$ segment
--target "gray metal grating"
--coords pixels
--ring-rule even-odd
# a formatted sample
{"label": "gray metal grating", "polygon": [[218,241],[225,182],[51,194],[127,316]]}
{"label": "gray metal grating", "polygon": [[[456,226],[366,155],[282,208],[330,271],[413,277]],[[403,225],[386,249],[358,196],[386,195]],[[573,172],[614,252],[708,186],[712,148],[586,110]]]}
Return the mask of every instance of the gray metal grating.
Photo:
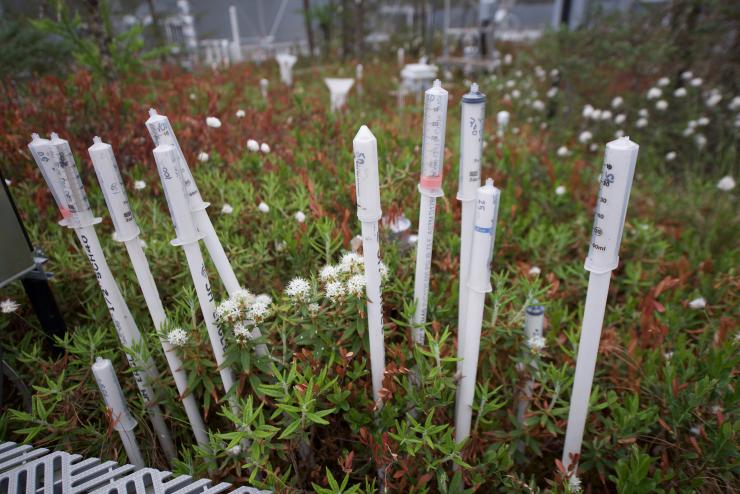
{"label": "gray metal grating", "polygon": [[265,494],[269,492],[249,487],[234,487],[226,482],[215,485],[208,479],[194,479],[188,476],[174,477],[172,473],[149,468],[138,469],[130,464],[122,466],[112,461],[102,461],[96,458],[84,458],[80,455],[63,452],[53,452],[43,448],[35,448],[10,442],[0,443],[0,494],[74,494],[79,493],[102,494]]}

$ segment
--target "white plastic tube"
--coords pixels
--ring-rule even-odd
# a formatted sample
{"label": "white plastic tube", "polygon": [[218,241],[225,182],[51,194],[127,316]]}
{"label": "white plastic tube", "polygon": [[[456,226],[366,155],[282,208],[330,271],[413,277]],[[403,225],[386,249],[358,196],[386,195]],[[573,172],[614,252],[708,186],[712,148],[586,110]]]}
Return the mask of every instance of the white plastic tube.
{"label": "white plastic tube", "polygon": [[127,198],[124,184],[111,146],[96,136],[93,144],[88,150],[91,159],[115,228],[114,239],[125,244],[155,328],[160,334],[160,341],[197,443],[200,447],[206,448],[210,445],[204,422],[194,396],[188,390],[188,377],[176,350],[161,334],[167,323],[165,311],[147,260],[139,239],[139,229]]}
{"label": "white plastic tube", "polygon": [[[225,365],[225,337],[223,331],[216,323],[214,298],[211,289],[201,251],[197,241],[204,235],[198,233],[193,222],[189,211],[184,184],[180,174],[182,169],[179,163],[179,156],[176,148],[171,144],[171,140],[167,137],[155,148],[153,152],[176,233],[176,239],[171,242],[174,246],[181,246],[184,250],[211,344],[222,381],[227,394],[231,391],[235,383],[233,372],[231,368]],[[236,414],[239,408],[235,406],[236,401],[232,398],[231,403]]]}
{"label": "white plastic tube", "polygon": [[382,404],[381,392],[385,365],[385,359],[379,250],[379,220],[383,217],[380,202],[377,145],[377,139],[364,124],[354,138],[353,145],[357,200],[357,214],[361,224],[365,269],[370,355],[374,402],[379,409]]}
{"label": "white plastic tube", "polygon": [[241,40],[238,21],[236,6],[232,5],[228,8],[232,38],[231,47],[231,55],[235,63],[242,62]]}
{"label": "white plastic tube", "polygon": [[92,367],[92,371],[106,406],[109,410],[112,426],[119,434],[128,458],[129,463],[139,468],[145,468],[146,464],[135,436],[134,430],[138,424],[130,412],[122,390],[110,360],[98,357]]}
{"label": "white plastic tube", "polygon": [[348,78],[325,78],[324,81],[330,92],[330,111],[335,112],[342,109],[345,106],[347,95],[354,84],[356,80]]}
{"label": "white plastic tube", "polygon": [[443,196],[442,181],[448,92],[442,88],[440,80],[435,80],[433,86],[425,92],[425,100],[422,145],[422,169],[418,189],[421,195],[414,289],[415,312],[413,320],[414,341],[418,344],[424,344],[425,334],[424,326],[426,322],[433,241],[436,206],[436,198]]}
{"label": "white plastic tube", "polygon": [[493,180],[489,178],[484,186],[480,187],[477,193],[475,223],[472,245],[470,268],[468,278],[468,303],[464,329],[466,341],[463,355],[458,347],[458,358],[462,359],[461,375],[458,384],[455,412],[455,439],[458,444],[470,436],[472,416],[472,408],[474,400],[484,307],[486,294],[492,291],[490,279],[492,257],[495,240],[495,231],[499,204],[500,192],[493,184]]}
{"label": "white plastic tube", "polygon": [[[141,344],[141,335],[108,265],[93,225],[100,222],[100,218],[94,218],[68,142],[53,134],[45,151],[40,150],[39,156],[49,157],[55,162],[51,169],[56,169],[58,173],[54,175],[50,173],[44,175],[51,190],[61,191],[57,205],[65,218],[62,223],[75,231],[83,250],[93,269],[121,344],[127,350]],[[161,410],[154,400],[155,394],[150,383],[159,376],[152,358],[145,359],[140,356],[127,353],[126,356],[132,368],[134,378],[146,405],[154,431],[157,436],[167,458],[171,462],[177,458],[177,452],[163,417]],[[46,162],[38,163],[40,168],[47,166]]]}
{"label": "white plastic tube", "polygon": [[149,110],[150,117],[145,124],[156,147],[163,136],[169,136],[178,154],[182,177],[187,195],[189,208],[198,231],[203,235],[203,239],[209,254],[229,295],[232,296],[241,289],[240,285],[225,252],[206,210],[209,204],[203,200],[191,173],[168,118],[164,115],[160,115],[153,109]]}
{"label": "white plastic tube", "polygon": [[269,102],[268,101],[269,92],[268,94],[269,87],[269,82],[268,80],[264,78],[260,80],[260,89],[261,95],[265,102]]}
{"label": "white plastic tube", "polygon": [[[464,337],[465,317],[467,313],[467,279],[470,261],[470,255],[474,224],[476,192],[480,185],[480,177],[482,150],[485,104],[486,100],[485,95],[479,92],[478,84],[472,83],[469,93],[463,95],[461,105],[461,125],[459,179],[457,198],[461,203],[461,237],[459,285],[458,330],[458,347],[464,347]],[[462,362],[458,362],[458,372],[461,371]]]}
{"label": "white plastic tube", "polygon": [[292,76],[292,69],[297,60],[296,56],[286,53],[278,53],[275,57],[279,67],[281,81],[287,86],[292,86],[293,79]]}
{"label": "white plastic tube", "polygon": [[618,255],[639,147],[626,136],[610,142],[606,146],[604,164],[600,178],[600,185],[589,252],[585,264],[585,269],[590,272],[571,400],[562,461],[567,472],[576,473],[581,450],[590,397],[612,270],[618,266],[619,259]]}
{"label": "white plastic tube", "polygon": [[[527,307],[525,311],[525,326],[524,330],[525,336],[525,352],[531,353],[530,341],[534,338],[539,337],[543,337],[544,317],[544,306],[535,304]],[[523,424],[525,415],[532,397],[535,382],[531,375],[524,384],[522,395],[518,401],[517,406],[517,419],[520,424]],[[539,365],[539,359],[537,356],[531,357],[525,354],[525,361],[529,360],[530,370],[537,370]]]}

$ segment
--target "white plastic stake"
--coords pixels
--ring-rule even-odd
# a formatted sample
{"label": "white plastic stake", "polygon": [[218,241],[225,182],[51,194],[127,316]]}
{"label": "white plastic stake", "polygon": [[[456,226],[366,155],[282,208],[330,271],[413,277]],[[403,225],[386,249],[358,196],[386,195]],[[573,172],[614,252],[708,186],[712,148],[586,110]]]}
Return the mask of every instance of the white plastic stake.
{"label": "white plastic stake", "polygon": [[[225,357],[225,335],[216,322],[214,299],[200,248],[198,242],[204,236],[197,232],[188,205],[185,184],[181,177],[183,168],[179,163],[180,158],[176,148],[169,137],[163,137],[153,152],[177,237],[170,244],[183,248],[199,302],[221,378],[227,395],[235,384],[232,368],[224,365]],[[231,405],[235,413],[240,413],[232,396]]]}
{"label": "white plastic stake", "polygon": [[292,78],[292,66],[296,63],[297,59],[295,56],[287,53],[278,53],[275,58],[279,66],[281,80],[284,84],[288,86],[292,86],[293,79]]}
{"label": "white plastic stake", "polygon": [[622,137],[606,144],[604,164],[600,178],[600,186],[588,255],[585,264],[585,269],[590,272],[572,393],[562,461],[566,471],[576,473],[580,454],[603,322],[611,273],[618,265],[619,259],[618,255],[637,158],[639,146],[627,137]]}
{"label": "white plastic stake", "polygon": [[357,86],[357,92],[360,97],[363,93],[363,82],[362,84],[363,78],[364,68],[362,64],[357,64],[355,74],[355,78]]}
{"label": "white plastic stake", "polygon": [[[529,361],[530,371],[536,371],[539,366],[539,356],[531,356],[531,349],[530,342],[532,338],[543,337],[544,319],[544,315],[545,311],[542,305],[535,304],[527,307],[525,311],[525,326],[524,330],[525,336],[525,361]],[[531,375],[524,384],[523,392],[517,404],[517,419],[519,423],[523,425],[525,415],[529,407],[533,392],[535,382]]]}
{"label": "white plastic stake", "polygon": [[363,125],[354,138],[353,145],[357,200],[357,217],[361,221],[363,249],[365,268],[370,356],[374,402],[379,409],[382,405],[381,389],[383,385],[383,377],[385,366],[385,356],[382,312],[381,281],[379,251],[379,221],[382,216],[380,201],[377,144],[377,140],[367,126]]}
{"label": "white plastic stake", "polygon": [[266,79],[262,78],[260,81],[260,90],[262,98],[267,102],[268,102],[268,96],[269,81]]}
{"label": "white plastic stake", "polygon": [[175,348],[168,342],[162,333],[167,324],[166,314],[142,246],[139,237],[140,231],[130,207],[117,163],[111,146],[96,136],[93,144],[88,150],[110,214],[115,228],[114,239],[125,244],[155,328],[159,331],[161,344],[197,443],[201,448],[209,448],[209,442],[206,428],[194,395],[189,393],[187,374]]}
{"label": "white plastic stake", "polygon": [[348,78],[325,78],[324,81],[330,92],[330,111],[333,112],[340,110],[345,105],[348,92],[354,84],[355,80]]}
{"label": "white plastic stake", "polygon": [[414,339],[417,344],[424,344],[425,338],[424,326],[426,322],[433,241],[435,215],[436,211],[436,198],[443,196],[442,181],[448,92],[442,88],[440,80],[435,80],[432,88],[428,89],[425,94],[422,147],[422,169],[418,189],[421,195],[420,206],[419,229],[417,248],[414,289],[415,311],[413,322]]}
{"label": "white plastic stake", "polygon": [[464,328],[465,340],[464,355],[458,350],[458,358],[462,358],[462,369],[457,391],[455,413],[455,438],[457,443],[463,442],[470,434],[478,364],[481,331],[486,294],[492,291],[490,280],[493,251],[500,195],[500,190],[493,186],[493,180],[489,178],[484,186],[480,187],[477,192],[475,222],[468,279],[468,302]]}
{"label": "white plastic stake", "polygon": [[[45,173],[44,177],[48,182],[49,189],[60,192],[60,198],[53,194],[64,219],[60,224],[74,229],[86,256],[91,264],[119,338],[124,348],[129,349],[141,344],[141,335],[108,265],[93,225],[98,223],[102,220],[93,216],[85,191],[68,142],[53,133],[46,149],[37,141],[37,152],[34,156],[50,158],[54,163],[49,167],[47,161],[36,162],[42,170],[57,170],[58,174]],[[177,458],[177,452],[159,406],[153,401],[155,395],[150,382],[159,376],[152,358],[145,359],[138,355],[127,354],[126,356],[131,366],[135,381],[146,404],[153,427],[165,454],[170,462]]]}
{"label": "white plastic stake", "polygon": [[241,289],[240,285],[225,252],[206,210],[209,204],[203,200],[191,173],[168,118],[164,115],[160,115],[153,109],[149,110],[150,117],[147,121],[146,125],[154,144],[158,145],[162,136],[169,136],[172,140],[172,144],[178,153],[182,176],[187,194],[189,206],[193,220],[198,230],[203,236],[204,243],[222,281],[229,295],[232,296]]}
{"label": "white plastic stake", "polygon": [[92,367],[92,371],[106,406],[110,413],[111,425],[119,434],[128,458],[129,463],[139,468],[145,468],[146,466],[134,432],[137,422],[130,412],[123,392],[110,360],[98,357]]}
{"label": "white plastic stake", "polygon": [[398,66],[399,68],[403,68],[405,64],[405,51],[403,47],[399,47],[397,50],[397,60]]}
{"label": "white plastic stake", "polygon": [[235,63],[238,63],[242,61],[241,40],[238,21],[236,6],[232,5],[229,8],[229,15],[232,38],[231,47],[231,55]]}
{"label": "white plastic stake", "polygon": [[[480,185],[480,177],[485,107],[486,96],[479,92],[478,84],[472,83],[469,93],[463,95],[461,105],[461,127],[459,177],[457,198],[461,203],[461,237],[459,285],[458,330],[458,348],[462,349],[465,343],[464,338],[465,317],[467,313],[467,279],[470,261],[471,246],[474,224],[476,193]],[[461,371],[462,362],[458,362],[458,372]],[[458,352],[464,354],[463,349]]]}

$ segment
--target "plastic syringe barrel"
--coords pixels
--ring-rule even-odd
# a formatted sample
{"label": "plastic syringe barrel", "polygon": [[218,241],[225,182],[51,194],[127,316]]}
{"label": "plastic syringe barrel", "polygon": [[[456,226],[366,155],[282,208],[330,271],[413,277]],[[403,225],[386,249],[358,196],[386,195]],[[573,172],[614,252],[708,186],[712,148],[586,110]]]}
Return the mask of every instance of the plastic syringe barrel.
{"label": "plastic syringe barrel", "polygon": [[57,162],[53,157],[53,152],[50,141],[39,137],[38,133],[32,133],[32,140],[28,145],[29,150],[44,178],[60,211],[62,217],[66,219],[70,214],[64,198],[64,192],[61,177],[57,168]]}
{"label": "plastic syringe barrel", "polygon": [[129,431],[134,429],[137,424],[128,407],[115,371],[110,360],[98,357],[92,367],[92,372],[100,390],[104,401],[112,416],[112,427],[118,431]]}
{"label": "plastic syringe barrel", "polygon": [[382,216],[379,189],[379,178],[377,148],[377,140],[367,126],[363,125],[355,136],[353,142],[357,203],[357,215],[359,220],[363,222],[379,221]]}
{"label": "plastic syringe barrel", "polygon": [[201,238],[194,224],[187,200],[185,186],[180,175],[182,168],[180,164],[180,158],[176,148],[167,137],[156,147],[153,152],[165,194],[167,202],[174,225],[177,238],[172,241],[172,245],[181,245],[194,242]]}
{"label": "plastic syringe barrel", "polygon": [[52,133],[50,141],[52,152],[52,158],[55,162],[61,182],[64,203],[69,212],[67,219],[67,226],[74,227],[88,226],[97,223],[98,219],[93,217],[92,211],[77,167],[68,141],[60,138],[56,133]]}
{"label": "plastic syringe barrel", "polygon": [[[468,278],[468,288],[480,293],[492,292],[492,287],[490,281],[490,269],[486,269],[478,264],[480,259],[487,258],[487,266],[491,265],[495,240],[497,219],[500,199],[500,189],[493,186],[493,180],[488,178],[484,186],[478,188],[476,199],[477,204],[476,211],[473,242],[471,253],[471,261]],[[490,236],[490,243],[483,241]],[[487,250],[485,257],[481,249]]]}
{"label": "plastic syringe barrel", "polygon": [[619,251],[639,147],[627,137],[622,137],[606,144],[605,156],[603,169],[599,179],[600,185],[595,214],[589,251],[585,263],[585,269],[593,273],[603,273],[614,270],[618,266],[619,260]]}
{"label": "plastic syringe barrel", "polygon": [[115,228],[115,240],[123,242],[133,239],[139,235],[140,231],[130,207],[125,188],[111,145],[104,142],[96,135],[93,145],[88,150],[97,177]]}
{"label": "plastic syringe barrel", "polygon": [[544,317],[545,310],[543,305],[536,304],[527,306],[525,312],[525,326],[524,328],[527,346],[529,344],[529,340],[534,337],[543,337]]}
{"label": "plastic syringe barrel", "polygon": [[443,196],[442,187],[445,140],[446,121],[448,98],[448,92],[443,89],[439,80],[435,80],[433,86],[425,92],[422,149],[422,166],[419,184],[419,192],[434,197]]}
{"label": "plastic syringe barrel", "polygon": [[477,84],[473,83],[469,93],[463,95],[461,105],[461,134],[459,176],[457,199],[464,201],[475,200],[477,190],[480,185],[480,175],[483,137],[484,117],[486,97],[480,92]]}
{"label": "plastic syringe barrel", "polygon": [[155,146],[158,146],[161,142],[163,137],[169,137],[169,143],[175,147],[179,156],[182,173],[183,183],[187,194],[190,210],[204,209],[209,204],[204,202],[190,170],[168,117],[158,114],[155,109],[149,109],[149,118],[145,124]]}

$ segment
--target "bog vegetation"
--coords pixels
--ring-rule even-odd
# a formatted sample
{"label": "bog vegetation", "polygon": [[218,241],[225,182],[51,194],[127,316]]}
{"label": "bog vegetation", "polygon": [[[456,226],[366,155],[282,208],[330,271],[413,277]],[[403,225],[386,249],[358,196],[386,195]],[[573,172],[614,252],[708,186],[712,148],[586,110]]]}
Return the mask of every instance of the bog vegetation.
{"label": "bog vegetation", "polygon": [[[389,492],[502,492],[563,492],[573,489],[558,473],[587,278],[583,269],[604,145],[621,132],[641,145],[619,267],[612,283],[581,461],[582,487],[593,492],[733,492],[738,486],[738,259],[737,149],[740,130],[737,60],[714,49],[727,43],[723,27],[733,18],[722,2],[710,2],[707,31],[656,24],[655,17],[637,18],[632,26],[607,19],[585,32],[549,34],[531,46],[501,46],[503,63],[495,74],[476,78],[488,98],[483,173],[502,189],[491,293],[486,305],[472,435],[462,447],[455,444],[453,426],[460,205],[455,199],[459,138],[459,100],[469,87],[460,74],[443,83],[450,92],[443,200],[438,205],[426,345],[415,348],[411,336],[414,248],[408,237],[382,228],[380,253],[387,270],[383,285],[387,365],[383,409],[375,410],[370,387],[364,296],[352,240],[360,231],[355,211],[351,139],[361,124],[369,125],[379,142],[382,203],[387,227],[404,214],[416,224],[422,109],[409,98],[403,111],[396,108],[397,69],[391,51],[366,56],[362,96],[351,92],[347,110],[331,115],[322,77],[354,74],[354,63],[297,64],[293,88],[281,87],[274,62],[190,73],[173,66],[118,66],[121,77],[109,81],[89,44],[70,45],[79,62],[73,70],[12,78],[6,75],[0,100],[0,164],[32,240],[48,255],[55,291],[70,329],[55,358],[18,285],[3,289],[2,298],[16,300],[22,307],[0,315],[3,354],[33,387],[32,411],[13,401],[0,417],[1,437],[103,458],[124,459],[122,448],[106,416],[90,368],[97,355],[112,359],[139,423],[137,435],[152,466],[169,469],[158,448],[95,280],[72,232],[57,225],[58,213],[26,146],[32,132],[58,132],[72,144],[95,212],[106,219],[98,228],[107,258],[160,369],[166,369],[158,337],[177,344],[211,433],[209,452],[196,448],[169,373],[163,373],[157,387],[180,453],[174,472],[248,483],[277,491],[371,492],[383,481]],[[150,106],[169,116],[240,282],[254,295],[236,316],[228,303],[220,312],[243,413],[234,416],[225,399],[183,253],[169,243],[174,236],[144,123]],[[146,252],[173,327],[155,333],[124,248],[111,239],[112,226],[85,152],[95,134],[113,144],[146,245]],[[527,376],[521,370],[532,355],[522,352],[524,308],[536,300],[546,307],[545,339],[532,402],[523,423],[517,422],[515,404]],[[246,311],[262,332],[262,340],[247,339]],[[507,128],[497,128],[495,114],[503,109],[512,115]],[[256,358],[254,346],[266,342],[272,356]],[[228,297],[209,266],[218,301]],[[269,100],[260,96],[259,79],[270,79]],[[46,66],[27,60],[28,75]],[[410,369],[418,368],[419,386],[411,384]],[[220,127],[206,126],[206,117],[218,117]],[[137,51],[132,40],[111,40]],[[36,26],[63,36],[58,26]]]}

